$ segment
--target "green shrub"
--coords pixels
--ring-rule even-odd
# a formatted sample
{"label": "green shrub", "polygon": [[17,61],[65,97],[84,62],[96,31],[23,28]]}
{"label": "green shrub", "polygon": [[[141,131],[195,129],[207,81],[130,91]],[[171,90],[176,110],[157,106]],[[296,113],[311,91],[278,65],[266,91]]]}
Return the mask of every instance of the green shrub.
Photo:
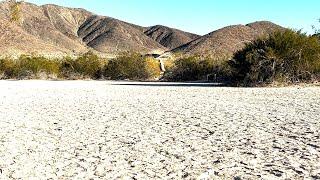
{"label": "green shrub", "polygon": [[156,78],[160,77],[161,73],[160,62],[157,60],[153,58],[152,58],[149,57],[145,59],[146,63],[146,69],[148,76],[147,78]]}
{"label": "green shrub", "polygon": [[102,68],[106,62],[101,60],[97,56],[90,52],[88,52],[79,57],[75,59],[69,58],[71,57],[66,57],[61,60],[56,59],[52,60],[39,56],[28,56],[24,55],[20,56],[17,60],[5,59],[0,59],[0,76],[5,79],[10,78],[26,79],[51,78],[69,78],[75,79],[90,78],[94,79],[101,78],[102,72]]}
{"label": "green shrub", "polygon": [[145,57],[140,54],[134,53],[131,53],[127,54],[123,54],[114,59],[110,60],[107,64],[104,70],[104,76],[111,79],[126,79],[137,80],[154,78],[160,74],[160,66],[157,60],[148,58]]}
{"label": "green shrub", "polygon": [[43,57],[34,57],[26,56],[22,56],[16,61],[15,74],[16,76],[20,78],[21,77],[31,78],[27,76],[31,76],[34,75],[36,79],[37,78],[39,77],[40,73],[44,73],[48,75],[58,75],[59,73],[59,64],[58,62],[54,60],[50,60]]}
{"label": "green shrub", "polygon": [[91,52],[88,52],[74,59],[67,57],[60,60],[56,59],[52,60],[39,56],[28,56],[24,55],[15,60],[6,58],[4,59],[0,59],[0,79],[16,78],[19,79],[57,78],[66,79],[80,79],[87,78],[96,79],[103,78],[103,76],[113,79],[149,79],[159,77],[161,72],[159,61],[152,58],[144,57],[142,55],[133,53],[129,54],[124,54],[115,59],[110,60],[110,62],[104,59],[101,59],[96,55]]}
{"label": "green shrub", "polygon": [[180,59],[178,59],[174,61],[172,66],[168,72],[166,73],[166,77],[168,80],[181,81],[189,81],[204,80],[219,81],[226,80],[228,77],[229,72],[228,67],[226,63],[223,62],[227,62],[219,59],[201,58],[203,57],[201,57],[194,56],[192,57],[184,57]]}
{"label": "green shrub", "polygon": [[15,67],[15,62],[13,60],[6,58],[4,59],[0,59],[0,79],[5,79],[12,78],[14,77]]}
{"label": "green shrub", "polygon": [[88,52],[84,54],[75,59],[72,59],[69,57],[64,58],[61,63],[60,72],[60,76],[67,78],[77,79],[82,78],[89,78],[96,79],[101,78],[102,72],[102,68],[104,64],[102,60],[100,60],[98,56],[91,52]]}
{"label": "green shrub", "polygon": [[24,79],[28,79],[32,78],[34,79],[41,78],[56,77],[59,73],[60,63],[54,60],[49,60],[43,57],[34,57],[22,55],[17,60],[7,59],[9,58],[1,59],[0,62],[0,73],[3,79],[13,78]]}
{"label": "green shrub", "polygon": [[229,63],[233,71],[234,78],[239,82],[248,85],[260,83],[269,83],[274,81],[285,82],[298,82],[311,80],[314,75],[320,72],[320,44],[316,37],[308,36],[299,31],[297,32],[289,30],[275,32],[266,38],[258,39],[251,43],[246,45],[244,49],[237,52]]}

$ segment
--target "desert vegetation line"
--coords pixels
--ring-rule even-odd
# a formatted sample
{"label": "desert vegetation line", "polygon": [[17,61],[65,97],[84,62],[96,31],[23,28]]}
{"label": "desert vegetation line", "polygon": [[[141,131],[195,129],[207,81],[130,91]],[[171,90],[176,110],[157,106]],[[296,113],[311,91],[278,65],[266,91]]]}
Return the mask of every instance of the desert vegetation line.
{"label": "desert vegetation line", "polygon": [[308,82],[319,80],[320,74],[320,41],[318,36],[309,36],[299,31],[287,30],[281,30],[273,33],[266,37],[258,39],[248,44],[241,50],[235,53],[231,59],[216,59],[196,56],[182,57],[165,61],[166,72],[161,72],[159,60],[136,53],[125,53],[118,56],[117,58],[108,60],[100,58],[91,52],[86,53],[75,59],[67,57],[62,59],[50,60],[43,57],[33,56],[21,56],[18,60],[13,60],[9,58],[4,58],[0,60],[0,79],[36,79],[40,78],[53,79],[82,79],[86,78],[95,79],[112,79],[117,80],[121,79],[142,80],[161,79],[167,81],[185,81],[208,80],[242,86],[252,86],[272,83],[275,82],[285,83]]}
{"label": "desert vegetation line", "polygon": [[40,56],[31,56],[23,55],[16,59],[4,58],[0,60],[0,78],[3,79],[74,79],[72,80],[79,79],[131,79],[138,80],[153,79],[160,76],[160,62],[150,57],[146,57],[136,53],[128,53],[121,55],[114,59],[110,60],[100,58],[92,52],[88,52],[74,59],[67,57],[60,59],[50,59]]}

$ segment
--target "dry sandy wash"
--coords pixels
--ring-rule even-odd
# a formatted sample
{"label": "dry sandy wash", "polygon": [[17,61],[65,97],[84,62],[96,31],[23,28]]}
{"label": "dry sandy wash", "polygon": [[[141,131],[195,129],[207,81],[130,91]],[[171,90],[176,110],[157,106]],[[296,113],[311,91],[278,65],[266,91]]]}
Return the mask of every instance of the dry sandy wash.
{"label": "dry sandy wash", "polygon": [[320,179],[320,87],[295,88],[229,88],[146,83],[130,84],[123,84],[119,82],[85,81],[0,81],[0,179],[141,179],[233,179]]}

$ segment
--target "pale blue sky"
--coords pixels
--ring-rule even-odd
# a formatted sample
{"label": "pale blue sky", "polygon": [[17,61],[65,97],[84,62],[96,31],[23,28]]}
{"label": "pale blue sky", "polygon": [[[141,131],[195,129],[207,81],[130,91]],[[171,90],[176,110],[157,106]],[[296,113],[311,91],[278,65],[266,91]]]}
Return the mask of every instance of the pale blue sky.
{"label": "pale blue sky", "polygon": [[144,26],[148,26],[160,24],[203,35],[217,29],[228,25],[239,24],[246,24],[254,21],[263,20],[268,20],[286,27],[297,29],[302,29],[310,33],[314,32],[310,26],[317,24],[317,19],[320,18],[320,0],[26,0],[29,2],[40,4],[56,4],[69,7],[77,7],[84,8],[97,14],[113,17],[122,20],[132,23]]}

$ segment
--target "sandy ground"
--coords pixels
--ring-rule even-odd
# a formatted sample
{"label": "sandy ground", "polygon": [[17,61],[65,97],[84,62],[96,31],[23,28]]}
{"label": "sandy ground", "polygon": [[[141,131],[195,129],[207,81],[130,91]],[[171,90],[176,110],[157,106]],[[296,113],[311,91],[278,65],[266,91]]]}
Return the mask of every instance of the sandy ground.
{"label": "sandy ground", "polygon": [[236,179],[320,179],[320,87],[258,88],[233,88],[211,87],[181,84],[132,83],[88,81],[0,81],[0,179],[116,179]]}

